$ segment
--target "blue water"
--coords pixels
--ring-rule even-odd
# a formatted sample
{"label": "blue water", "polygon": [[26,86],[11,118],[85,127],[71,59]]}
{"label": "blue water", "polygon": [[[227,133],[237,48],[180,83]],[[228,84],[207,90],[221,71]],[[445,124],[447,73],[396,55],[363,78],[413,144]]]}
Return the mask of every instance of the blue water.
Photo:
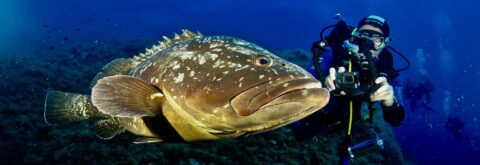
{"label": "blue water", "polygon": [[[332,17],[337,13],[341,13],[351,25],[355,25],[362,17],[372,14],[379,15],[387,19],[391,27],[392,46],[404,53],[411,60],[412,66],[408,71],[402,72],[400,79],[409,78],[414,81],[418,81],[420,77],[420,70],[426,71],[437,89],[433,93],[432,106],[438,113],[428,113],[423,117],[421,108],[415,112],[407,111],[406,123],[394,129],[396,138],[402,148],[404,155],[419,164],[478,164],[480,153],[480,89],[477,84],[480,80],[480,58],[477,50],[480,43],[480,28],[478,8],[480,2],[469,0],[450,1],[446,0],[427,0],[423,1],[409,0],[398,1],[392,0],[336,1],[332,0],[282,1],[260,1],[246,0],[180,1],[168,0],[162,1],[144,0],[140,1],[92,0],[77,1],[51,0],[42,1],[30,0],[1,0],[0,5],[0,55],[20,53],[31,54],[49,49],[56,49],[78,44],[117,40],[123,41],[136,40],[145,40],[152,41],[159,40],[162,36],[180,32],[184,28],[210,35],[225,35],[238,37],[255,43],[270,50],[304,49],[308,51],[312,42],[318,40],[319,32],[324,26],[336,23]],[[457,116],[466,123],[462,131],[469,136],[469,140],[457,141],[445,128],[446,114]],[[396,56],[395,63],[398,68],[404,66],[405,62]],[[446,103],[446,91],[450,92],[450,102]],[[417,55],[417,49],[423,49],[423,55]],[[419,62],[420,57],[424,58],[424,62]]]}

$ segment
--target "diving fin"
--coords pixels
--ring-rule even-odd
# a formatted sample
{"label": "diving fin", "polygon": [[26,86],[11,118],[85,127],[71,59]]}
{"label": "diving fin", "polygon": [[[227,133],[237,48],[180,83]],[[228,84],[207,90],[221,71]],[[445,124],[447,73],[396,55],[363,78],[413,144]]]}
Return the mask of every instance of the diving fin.
{"label": "diving fin", "polygon": [[116,117],[127,117],[131,118],[135,117],[154,116],[161,113],[161,108],[165,98],[158,88],[140,79],[134,77],[122,75],[116,75],[103,78],[99,80],[92,90],[92,95],[91,97],[93,105],[101,112]]}
{"label": "diving fin", "polygon": [[137,138],[133,143],[135,144],[139,144],[154,143],[163,142],[164,140],[160,138],[154,137],[139,137],[141,138]]}
{"label": "diving fin", "polygon": [[101,120],[96,122],[95,127],[96,133],[99,138],[104,139],[110,139],[112,138],[116,135],[121,133],[125,131],[126,129],[114,121],[115,120],[111,118],[109,119]]}
{"label": "diving fin", "polygon": [[100,116],[101,114],[93,105],[90,100],[90,96],[86,95],[71,93],[56,91],[49,91],[46,97],[44,109],[44,117],[46,122],[50,124],[61,124],[71,122],[84,120],[94,116]]}

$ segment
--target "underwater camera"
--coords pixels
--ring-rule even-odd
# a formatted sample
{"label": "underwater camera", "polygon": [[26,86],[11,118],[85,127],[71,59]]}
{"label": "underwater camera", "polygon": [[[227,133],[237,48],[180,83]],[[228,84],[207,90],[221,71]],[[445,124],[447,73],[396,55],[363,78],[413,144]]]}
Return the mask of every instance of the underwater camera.
{"label": "underwater camera", "polygon": [[350,158],[354,158],[363,153],[369,152],[369,151],[377,149],[384,149],[384,141],[376,132],[372,130],[376,137],[372,139],[369,139],[354,145],[347,148]]}
{"label": "underwater camera", "polygon": [[366,91],[365,87],[361,86],[360,81],[360,74],[357,72],[344,72],[342,73],[337,73],[336,76],[336,80],[335,78],[334,83],[336,90],[332,91],[334,95],[338,96],[342,95],[349,96],[357,96],[362,95],[366,93]]}

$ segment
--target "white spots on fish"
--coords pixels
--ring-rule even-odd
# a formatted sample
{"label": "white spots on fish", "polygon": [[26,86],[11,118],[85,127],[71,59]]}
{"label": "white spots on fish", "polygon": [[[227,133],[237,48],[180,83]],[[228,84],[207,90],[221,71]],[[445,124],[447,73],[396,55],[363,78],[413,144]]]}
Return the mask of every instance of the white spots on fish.
{"label": "white spots on fish", "polygon": [[263,79],[264,77],[264,75],[259,75],[259,79]]}
{"label": "white spots on fish", "polygon": [[159,82],[159,78],[155,78],[155,83],[158,84]]}
{"label": "white spots on fish", "polygon": [[221,43],[213,42],[209,44],[211,45],[209,47],[210,49],[218,47],[222,45]]}
{"label": "white spots on fish", "polygon": [[162,71],[162,75],[164,75],[166,73],[167,69],[165,69]]}
{"label": "white spots on fish", "polygon": [[213,90],[208,86],[205,86],[203,89],[207,92],[205,93],[208,93]]}
{"label": "white spots on fish", "polygon": [[224,63],[225,65],[225,61],[221,60],[216,60],[218,61],[215,61],[213,66],[211,67],[216,68],[221,68],[225,67]]}
{"label": "white spots on fish", "polygon": [[217,48],[211,50],[214,52],[219,52],[223,51],[223,49]]}
{"label": "white spots on fish", "polygon": [[174,70],[178,70],[176,69],[180,68],[180,64],[176,65],[171,68]]}
{"label": "white spots on fish", "polygon": [[218,108],[215,108],[213,111],[214,115],[215,114],[218,112]]}
{"label": "white spots on fish", "polygon": [[225,56],[229,59],[232,57],[230,56]]}
{"label": "white spots on fish", "polygon": [[239,87],[242,87],[243,84],[241,83],[239,83]]}
{"label": "white spots on fish", "polygon": [[243,65],[239,63],[235,63],[229,62],[227,63],[229,68],[241,68],[242,66]]}
{"label": "white spots on fish", "polygon": [[302,90],[301,95],[303,96],[307,96],[309,94],[308,90]]}
{"label": "white spots on fish", "polygon": [[202,65],[206,62],[206,60],[204,56],[200,56],[199,58],[200,58],[199,60],[199,64]]}
{"label": "white spots on fish", "polygon": [[190,72],[189,76],[192,77],[196,74],[195,73],[194,71],[190,71]]}
{"label": "white spots on fish", "polygon": [[187,66],[186,68],[188,72],[189,70],[190,72],[191,68]]}
{"label": "white spots on fish", "polygon": [[141,74],[149,67],[144,67],[138,72]]}
{"label": "white spots on fish", "polygon": [[224,78],[219,78],[215,81],[220,81]]}
{"label": "white spots on fish", "polygon": [[224,105],[223,108],[227,108],[231,105],[227,103],[227,104]]}
{"label": "white spots on fish", "polygon": [[268,80],[272,80],[272,78],[270,77],[268,77]]}
{"label": "white spots on fish", "polygon": [[253,67],[249,70],[254,71],[255,71],[255,67],[254,69]]}
{"label": "white spots on fish", "polygon": [[229,50],[237,52],[241,54],[248,55],[252,55],[257,53],[257,52],[241,46],[237,46],[233,47],[227,47],[228,50],[229,48]]}
{"label": "white spots on fish", "polygon": [[[87,110],[83,110],[82,112],[82,116],[85,117],[87,116],[86,111]],[[83,105],[80,107],[85,107]]]}
{"label": "white spots on fish", "polygon": [[231,71],[224,71],[223,74],[226,75]]}
{"label": "white spots on fish", "polygon": [[289,85],[289,83],[285,83],[281,86],[284,87],[288,87]]}
{"label": "white spots on fish", "polygon": [[244,78],[245,77],[241,77],[238,82],[241,82]]}
{"label": "white spots on fish", "polygon": [[292,75],[290,75],[290,78],[294,78],[294,76]]}
{"label": "white spots on fish", "polygon": [[208,74],[205,76],[209,77],[210,73],[206,73]]}
{"label": "white spots on fish", "polygon": [[194,55],[194,52],[192,51],[184,51],[186,52],[182,52],[180,56],[181,59],[184,60],[188,59],[192,59]]}
{"label": "white spots on fish", "polygon": [[235,72],[238,71],[245,69],[249,67],[249,65],[244,65],[242,68],[241,64],[238,64],[240,67],[234,70]]}
{"label": "white spots on fish", "polygon": [[178,61],[175,61],[171,64],[173,65],[172,69],[175,70],[180,68],[180,63],[179,65]]}
{"label": "white spots on fish", "polygon": [[200,55],[199,54],[200,58],[206,58],[204,59],[200,59],[202,60],[206,60],[204,61],[205,63],[207,58],[208,60],[208,58],[212,60],[213,61],[214,61],[218,58],[218,54],[217,54],[210,52],[206,52],[204,53]]}
{"label": "white spots on fish", "polygon": [[211,61],[215,61],[218,57],[218,54],[208,53],[209,54],[211,59],[213,60]]}
{"label": "white spots on fish", "polygon": [[173,96],[173,100],[174,98],[176,101],[177,97],[178,96]]}
{"label": "white spots on fish", "polygon": [[278,75],[278,71],[274,69],[270,69],[275,73],[273,74]]}
{"label": "white spots on fish", "polygon": [[184,77],[184,73],[179,73],[177,77],[174,78],[174,82],[177,83],[183,82]]}
{"label": "white spots on fish", "polygon": [[217,80],[216,79],[216,76],[214,76],[212,80],[213,81]]}

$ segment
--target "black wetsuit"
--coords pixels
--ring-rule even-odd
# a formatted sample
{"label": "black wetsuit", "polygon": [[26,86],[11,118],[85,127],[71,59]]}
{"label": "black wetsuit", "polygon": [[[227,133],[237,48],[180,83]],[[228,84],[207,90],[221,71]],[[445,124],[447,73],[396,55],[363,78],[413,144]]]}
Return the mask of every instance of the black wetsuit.
{"label": "black wetsuit", "polygon": [[[296,137],[305,138],[312,137],[321,130],[325,128],[321,126],[335,125],[339,128],[347,130],[349,116],[349,109],[350,101],[353,101],[353,121],[360,119],[360,110],[364,102],[369,102],[369,99],[367,95],[356,97],[334,96],[332,94],[330,100],[326,107],[319,111],[294,124],[294,132]],[[348,51],[342,47],[344,41],[350,38],[350,34],[353,29],[348,26],[344,21],[339,21],[326,39],[330,50],[328,50],[333,56],[328,67],[322,66],[322,70],[324,71],[324,75],[328,75],[327,68],[332,67],[337,68],[341,66],[347,68],[349,58]],[[389,83],[392,84],[394,79],[399,75],[393,67],[393,58],[391,53],[387,49],[383,49],[376,62],[376,67],[378,75],[386,77]],[[390,108],[382,105],[384,120],[394,126],[399,126],[405,117],[404,108],[397,101]],[[370,84],[371,82],[368,75],[368,71],[361,69],[359,65],[352,65],[352,71],[356,71],[360,73],[361,83]],[[312,67],[307,68],[314,76],[318,76]],[[318,44],[319,40],[312,45],[312,53]]]}

